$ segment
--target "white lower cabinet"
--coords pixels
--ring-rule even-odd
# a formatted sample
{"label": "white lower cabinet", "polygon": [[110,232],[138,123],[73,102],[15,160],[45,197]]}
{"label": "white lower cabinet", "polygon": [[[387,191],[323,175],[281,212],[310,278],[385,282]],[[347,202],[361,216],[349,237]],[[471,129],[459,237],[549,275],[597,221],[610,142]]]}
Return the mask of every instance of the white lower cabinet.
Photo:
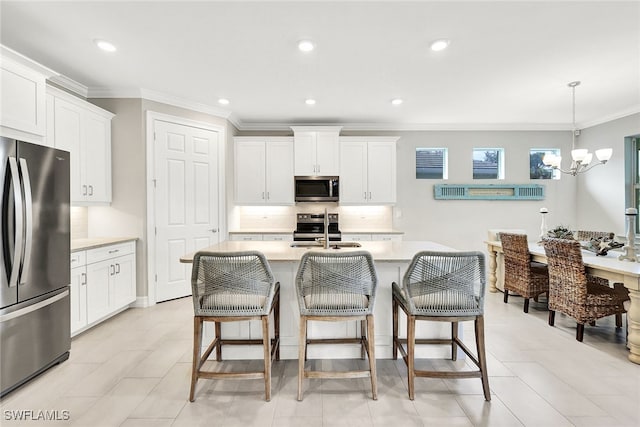
{"label": "white lower cabinet", "polygon": [[[79,252],[72,253],[71,286],[71,332],[72,336],[125,309],[136,300],[136,284],[135,273],[136,267],[135,242],[127,242]],[[85,265],[74,267],[77,262]]]}
{"label": "white lower cabinet", "polygon": [[402,234],[382,234],[356,233],[342,233],[342,241],[402,241],[403,237]]}
{"label": "white lower cabinet", "polygon": [[255,233],[234,233],[229,235],[229,240],[234,241],[293,241],[293,234],[291,233],[273,234],[269,233],[265,234]]}

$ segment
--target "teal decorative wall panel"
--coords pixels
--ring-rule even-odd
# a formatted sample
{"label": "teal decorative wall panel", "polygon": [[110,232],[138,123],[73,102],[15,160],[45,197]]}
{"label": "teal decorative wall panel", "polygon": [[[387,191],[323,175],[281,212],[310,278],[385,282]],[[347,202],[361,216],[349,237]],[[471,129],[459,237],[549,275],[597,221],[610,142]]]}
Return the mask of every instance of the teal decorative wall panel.
{"label": "teal decorative wall panel", "polygon": [[545,196],[545,187],[538,184],[439,184],[434,185],[434,198],[441,200],[544,200]]}

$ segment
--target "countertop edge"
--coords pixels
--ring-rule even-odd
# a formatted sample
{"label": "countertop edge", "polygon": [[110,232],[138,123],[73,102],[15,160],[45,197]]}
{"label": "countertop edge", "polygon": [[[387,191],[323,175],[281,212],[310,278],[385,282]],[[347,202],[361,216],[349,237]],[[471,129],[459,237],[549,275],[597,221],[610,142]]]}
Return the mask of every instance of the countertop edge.
{"label": "countertop edge", "polygon": [[137,241],[139,239],[136,237],[102,237],[100,238],[89,238],[75,239],[71,240],[71,253],[82,251],[84,250],[93,249],[105,246],[133,241]]}

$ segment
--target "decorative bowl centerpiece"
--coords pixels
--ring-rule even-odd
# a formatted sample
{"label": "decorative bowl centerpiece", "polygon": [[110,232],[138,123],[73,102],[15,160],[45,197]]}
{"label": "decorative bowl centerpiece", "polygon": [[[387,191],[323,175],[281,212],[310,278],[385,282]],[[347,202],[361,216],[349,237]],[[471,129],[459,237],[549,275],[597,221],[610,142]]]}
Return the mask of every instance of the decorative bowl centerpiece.
{"label": "decorative bowl centerpiece", "polygon": [[590,241],[582,245],[583,249],[596,253],[596,256],[605,256],[610,249],[614,249],[619,248],[624,246],[624,244],[619,242],[600,237],[601,238],[591,238]]}
{"label": "decorative bowl centerpiece", "polygon": [[547,232],[547,236],[553,238],[557,238],[570,240],[574,240],[573,232],[569,229],[568,228],[561,225],[557,226],[553,229]]}

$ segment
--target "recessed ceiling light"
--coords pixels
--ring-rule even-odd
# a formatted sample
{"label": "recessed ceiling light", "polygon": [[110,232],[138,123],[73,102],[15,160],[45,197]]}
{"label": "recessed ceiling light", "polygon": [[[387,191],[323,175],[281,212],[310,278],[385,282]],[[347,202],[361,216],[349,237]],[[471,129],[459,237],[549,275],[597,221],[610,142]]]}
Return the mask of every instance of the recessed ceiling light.
{"label": "recessed ceiling light", "polygon": [[305,102],[307,105],[314,105],[316,104],[316,100],[314,99],[306,99]]}
{"label": "recessed ceiling light", "polygon": [[222,105],[227,105],[231,102],[227,99],[225,98],[220,98],[219,100],[218,98],[218,103]]}
{"label": "recessed ceiling light", "polygon": [[436,51],[441,51],[445,49],[449,46],[450,42],[450,40],[444,39],[439,39],[434,41],[433,41],[430,46],[431,50]]}
{"label": "recessed ceiling light", "polygon": [[399,98],[394,98],[396,99],[391,100],[391,104],[394,105],[399,105],[403,103],[403,100]]}
{"label": "recessed ceiling light", "polygon": [[298,43],[298,47],[300,51],[304,52],[308,52],[313,50],[315,46],[313,42],[309,40],[303,40]]}
{"label": "recessed ceiling light", "polygon": [[115,52],[117,49],[113,44],[107,41],[99,39],[95,39],[94,42],[99,48],[107,52]]}

